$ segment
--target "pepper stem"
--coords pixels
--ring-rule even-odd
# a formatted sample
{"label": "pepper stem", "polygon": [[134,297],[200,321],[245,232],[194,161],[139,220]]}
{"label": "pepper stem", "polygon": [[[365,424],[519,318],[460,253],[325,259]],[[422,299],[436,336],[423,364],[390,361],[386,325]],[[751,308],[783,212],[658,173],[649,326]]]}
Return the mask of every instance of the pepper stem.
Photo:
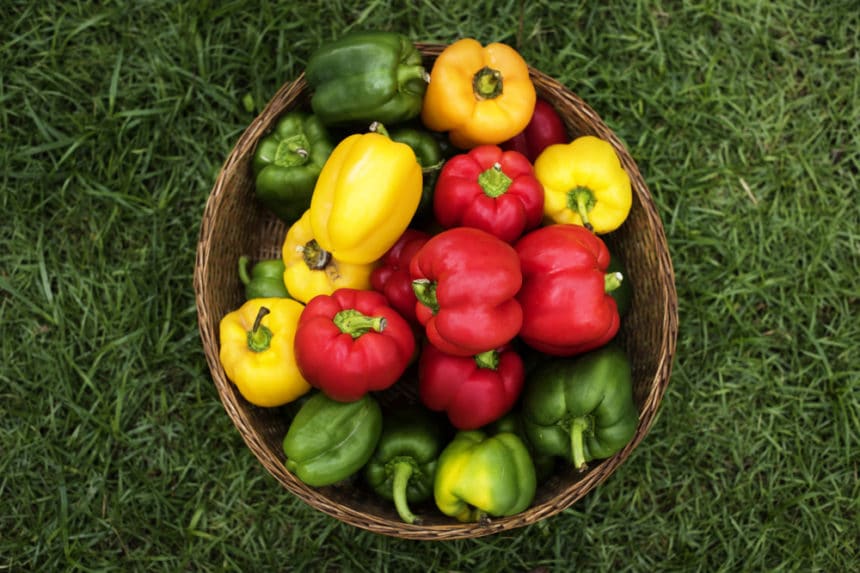
{"label": "pepper stem", "polygon": [[407,497],[407,489],[408,483],[413,473],[413,465],[406,461],[398,461],[394,467],[394,471],[392,489],[393,499],[397,512],[403,521],[410,524],[417,524],[421,522],[420,518],[413,514],[409,507]]}
{"label": "pepper stem", "polygon": [[503,82],[502,75],[499,71],[485,66],[473,75],[473,91],[478,100],[493,99],[501,95],[503,91]]}
{"label": "pepper stem", "polygon": [[582,416],[572,419],[570,433],[572,460],[575,468],[581,472],[585,470],[586,464],[584,449],[584,432],[588,429],[589,425],[588,420]]}
{"label": "pepper stem", "polygon": [[247,334],[247,343],[250,350],[254,352],[261,352],[266,351],[269,347],[273,334],[269,328],[261,324],[262,318],[271,312],[266,306],[261,306],[256,317],[251,330]]}
{"label": "pepper stem", "polygon": [[495,370],[499,367],[499,352],[495,350],[490,350],[476,355],[475,354],[474,358],[479,368]]}
{"label": "pepper stem", "polygon": [[486,517],[486,512],[477,508],[464,503],[464,506],[461,511],[454,515],[455,519],[462,523],[483,521]]}
{"label": "pepper stem", "polygon": [[238,260],[238,271],[239,277],[241,281],[244,285],[248,285],[251,280],[248,271],[249,258],[245,255],[241,255]]}
{"label": "pepper stem", "polygon": [[430,80],[430,75],[422,65],[413,65],[409,66],[398,66],[396,74],[398,86],[398,92],[409,94],[422,94]]}
{"label": "pepper stem", "polygon": [[440,170],[445,163],[444,159],[432,165],[426,166],[422,166],[422,174],[433,173]]}
{"label": "pepper stem", "polygon": [[290,167],[302,165],[306,163],[309,156],[308,149],[310,142],[304,134],[297,134],[284,138],[279,142],[275,153],[274,164],[281,167]]}
{"label": "pepper stem", "polygon": [[513,180],[503,172],[501,164],[496,162],[492,167],[482,172],[478,177],[478,182],[484,193],[489,197],[496,198],[504,194],[508,190]]}
{"label": "pepper stem", "polygon": [[622,272],[612,272],[605,274],[605,292],[609,293],[615,290],[621,286],[624,278]]}
{"label": "pepper stem", "polygon": [[389,132],[381,122],[377,121],[373,121],[369,127],[369,132],[377,133],[386,137],[390,137]]}
{"label": "pepper stem", "polygon": [[437,286],[435,282],[432,282],[427,279],[417,279],[412,282],[412,287],[418,301],[431,309],[434,315],[438,312],[440,308],[438,303],[436,291]]}
{"label": "pepper stem", "polygon": [[593,231],[593,227],[589,221],[588,212],[596,205],[596,200],[592,191],[585,187],[580,186],[568,192],[568,207],[579,215],[583,224],[588,230]]}
{"label": "pepper stem", "polygon": [[334,316],[333,321],[343,334],[349,334],[354,340],[370,331],[381,332],[385,329],[387,321],[383,316],[370,317],[354,309],[347,309],[339,312]]}
{"label": "pepper stem", "polygon": [[327,251],[321,248],[315,239],[312,239],[301,248],[303,259],[308,268],[312,270],[322,270],[328,265],[331,259],[331,254]]}

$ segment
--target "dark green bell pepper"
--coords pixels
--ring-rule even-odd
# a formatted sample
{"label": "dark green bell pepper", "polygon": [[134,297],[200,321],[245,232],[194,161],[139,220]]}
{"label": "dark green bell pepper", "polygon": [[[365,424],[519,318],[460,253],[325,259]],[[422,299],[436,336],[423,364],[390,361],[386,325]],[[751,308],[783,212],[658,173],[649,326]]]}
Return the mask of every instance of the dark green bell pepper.
{"label": "dark green bell pepper", "polygon": [[311,195],[323,166],[333,150],[333,145],[327,129],[317,116],[297,110],[285,113],[278,121],[273,131],[261,139],[255,151],[253,162],[256,195],[260,202],[282,220],[292,224],[309,208]]}
{"label": "dark green bell pepper", "polygon": [[488,516],[510,516],[525,510],[533,501],[536,490],[535,468],[526,446],[516,434],[503,432],[490,436],[479,430],[459,431],[445,448],[439,458],[434,486],[435,503],[441,512],[463,522],[481,521]]}
{"label": "dark green bell pepper", "polygon": [[248,271],[249,258],[243,255],[238,258],[238,271],[240,279],[245,287],[245,299],[277,297],[281,298],[290,297],[285,285],[283,276],[285,271],[285,265],[282,259],[262,260],[253,265],[250,275]]}
{"label": "dark green bell pepper", "polygon": [[638,422],[638,414],[633,398],[630,363],[623,350],[613,344],[571,359],[555,359],[544,363],[533,372],[522,396],[522,419],[526,435],[536,452],[563,458],[573,463],[575,469],[584,470],[588,461],[607,458],[621,450],[633,438]]}
{"label": "dark green bell pepper", "polygon": [[286,456],[286,468],[295,474],[302,482],[315,487],[330,485],[347,478],[358,472],[372,456],[382,431],[382,413],[377,401],[368,394],[354,402],[336,402],[319,391],[304,403],[292,421],[283,442],[283,449]]}
{"label": "dark green bell pepper", "polygon": [[306,68],[306,80],[312,91],[311,107],[316,115],[327,125],[369,123],[376,121],[392,125],[417,117],[420,113],[427,84],[428,75],[422,63],[422,56],[410,39],[399,33],[375,31],[362,31],[350,33],[320,47],[311,55]]}
{"label": "dark green bell pepper", "polygon": [[428,131],[410,127],[400,127],[390,131],[389,135],[391,139],[409,145],[415,154],[418,162],[422,169],[422,195],[417,209],[412,222],[424,221],[433,215],[433,194],[436,182],[445,161],[438,139]]}
{"label": "dark green bell pepper", "polygon": [[409,504],[422,502],[432,495],[438,457],[444,444],[441,424],[425,411],[415,408],[385,412],[382,433],[373,456],[364,469],[366,481],[377,494],[386,499],[393,500],[397,511],[402,520],[407,523],[420,523],[420,519],[412,513]]}

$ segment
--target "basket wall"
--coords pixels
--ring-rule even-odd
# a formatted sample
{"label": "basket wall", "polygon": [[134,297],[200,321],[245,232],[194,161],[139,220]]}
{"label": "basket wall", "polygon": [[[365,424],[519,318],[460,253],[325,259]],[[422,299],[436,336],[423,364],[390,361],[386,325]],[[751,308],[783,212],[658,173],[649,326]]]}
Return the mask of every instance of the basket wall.
{"label": "basket wall", "polygon": [[[200,231],[194,280],[200,333],[209,369],[225,409],[254,455],[282,486],[317,509],[351,525],[395,537],[419,539],[447,539],[476,537],[527,525],[553,515],[570,506],[611,475],[647,434],[668,384],[677,334],[677,306],[673,270],[660,217],[634,160],[618,138],[586,103],[553,79],[534,69],[530,70],[539,96],[551,102],[564,120],[571,137],[592,134],[612,143],[631,179],[634,193],[631,214],[619,230],[603,237],[613,254],[622,258],[635,293],[629,313],[623,321],[618,340],[627,351],[633,366],[634,397],[641,415],[637,431],[630,443],[618,454],[591,467],[584,475],[569,471],[555,475],[539,487],[533,506],[519,515],[478,524],[460,524],[441,515],[430,502],[412,508],[425,519],[422,525],[407,525],[399,519],[392,505],[362,488],[361,481],[317,489],[304,485],[285,469],[281,443],[289,422],[285,408],[265,409],[248,404],[228,380],[219,362],[218,323],[224,315],[243,304],[243,289],[236,276],[236,260],[244,253],[254,260],[279,257],[287,226],[259,205],[255,199],[251,160],[257,142],[285,110],[307,104],[307,86],[303,77],[284,85],[245,131],[224,164],[206,206]],[[381,396],[381,401],[415,397],[413,380],[397,383],[397,395]],[[443,46],[418,44],[429,70]]]}

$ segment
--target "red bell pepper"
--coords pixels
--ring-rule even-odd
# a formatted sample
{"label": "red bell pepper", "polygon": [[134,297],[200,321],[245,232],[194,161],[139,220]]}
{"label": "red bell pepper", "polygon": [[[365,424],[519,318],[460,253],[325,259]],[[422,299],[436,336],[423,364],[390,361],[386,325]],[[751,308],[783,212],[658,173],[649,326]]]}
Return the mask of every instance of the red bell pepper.
{"label": "red bell pepper", "polygon": [[512,246],[484,231],[466,227],[458,227],[435,234],[414,256],[410,264],[410,273],[417,298],[416,315],[422,325],[431,344],[446,353],[461,356],[471,356],[503,346],[516,336],[522,324],[522,311],[515,297],[523,282],[518,256]]}
{"label": "red bell pepper", "polygon": [[524,285],[517,296],[523,308],[523,325],[519,336],[527,344],[538,351],[557,356],[569,356],[586,352],[604,345],[615,336],[621,323],[615,300],[609,293],[620,285],[623,278],[620,272],[606,272],[610,261],[610,254],[604,242],[596,235],[584,227],[570,224],[557,224],[540,228],[525,235],[515,245],[522,267]]}
{"label": "red bell pepper", "polygon": [[419,395],[423,404],[433,411],[445,411],[452,425],[461,430],[476,429],[495,421],[511,410],[522,391],[525,377],[523,362],[519,355],[507,346],[474,356],[455,356],[444,353],[428,344],[423,350],[419,362]]}
{"label": "red bell pepper", "polygon": [[570,140],[563,122],[551,104],[544,100],[538,99],[531,119],[523,132],[504,142],[500,146],[506,150],[515,150],[526,156],[532,164],[544,149],[550,145],[568,143]]}
{"label": "red bell pepper", "polygon": [[445,228],[464,226],[482,229],[507,242],[513,242],[526,231],[539,225],[543,217],[544,192],[542,184],[536,179],[533,167],[524,155],[516,151],[504,151],[496,145],[483,145],[474,148],[467,153],[456,155],[447,161],[438,177],[434,192],[434,214],[440,225]]}
{"label": "red bell pepper", "polygon": [[407,229],[387,253],[383,255],[379,265],[371,273],[370,280],[373,288],[384,295],[390,305],[409,321],[414,324],[418,323],[415,313],[417,300],[412,287],[412,280],[409,273],[409,264],[413,256],[430,238],[430,234],[414,229]]}
{"label": "red bell pepper", "polygon": [[344,288],[335,290],[331,295],[318,295],[308,302],[299,319],[294,342],[295,359],[300,372],[309,383],[336,401],[349,402],[357,400],[370,391],[382,390],[391,386],[399,379],[412,359],[415,349],[415,339],[407,321],[391,308],[382,293]]}

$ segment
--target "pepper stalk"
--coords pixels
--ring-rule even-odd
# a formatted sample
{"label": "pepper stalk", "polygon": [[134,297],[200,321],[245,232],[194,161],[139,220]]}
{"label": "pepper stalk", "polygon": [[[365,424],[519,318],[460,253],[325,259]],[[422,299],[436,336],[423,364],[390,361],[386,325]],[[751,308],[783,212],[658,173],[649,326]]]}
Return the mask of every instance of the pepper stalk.
{"label": "pepper stalk", "polygon": [[570,434],[572,458],[574,467],[581,472],[585,470],[587,465],[585,457],[584,446],[584,435],[590,428],[590,424],[587,418],[583,417],[577,417],[572,419],[570,427]]}
{"label": "pepper stalk", "polygon": [[419,302],[420,302],[432,310],[433,314],[435,314],[441,309],[437,299],[436,290],[437,286],[436,282],[425,279],[417,279],[412,282],[413,290]]}
{"label": "pepper stalk", "polygon": [[248,348],[255,352],[264,352],[270,347],[271,339],[273,335],[272,331],[261,323],[262,319],[271,312],[267,307],[261,306],[256,317],[251,330],[247,333]]}
{"label": "pepper stalk", "polygon": [[392,471],[393,477],[392,493],[396,511],[403,521],[410,524],[421,524],[421,519],[412,512],[409,506],[407,498],[407,486],[415,470],[412,464],[404,460],[399,460],[394,462]]}
{"label": "pepper stalk", "polygon": [[348,309],[337,312],[333,319],[334,324],[339,328],[342,333],[349,334],[354,340],[368,332],[373,331],[379,333],[383,332],[387,324],[385,317],[381,316],[368,316],[355,309]]}

